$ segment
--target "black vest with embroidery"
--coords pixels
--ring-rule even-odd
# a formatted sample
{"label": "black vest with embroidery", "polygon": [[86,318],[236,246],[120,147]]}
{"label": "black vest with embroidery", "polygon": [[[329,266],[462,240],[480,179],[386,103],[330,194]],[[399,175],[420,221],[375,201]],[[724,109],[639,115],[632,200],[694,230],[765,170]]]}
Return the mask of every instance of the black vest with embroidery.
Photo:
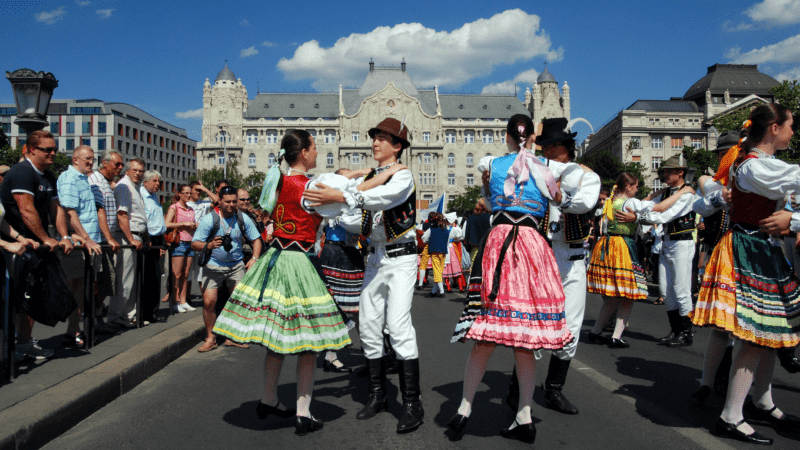
{"label": "black vest with embroidery", "polygon": [[[388,242],[396,239],[415,227],[416,223],[416,188],[414,183],[414,189],[406,201],[395,207],[389,210],[383,211],[383,217],[382,219]],[[365,237],[368,237],[372,230],[372,222],[373,212],[362,208],[361,234]],[[367,181],[376,175],[375,169],[365,177],[364,181]]]}
{"label": "black vest with embroidery", "polygon": [[553,235],[561,230],[563,225],[565,242],[570,243],[575,243],[584,241],[589,237],[592,224],[592,212],[581,214],[576,214],[562,213],[560,222],[550,222],[550,208],[548,208],[543,223],[548,224],[549,230]]}
{"label": "black vest with embroidery", "polygon": [[[666,234],[671,235],[690,233],[695,229],[695,224],[696,214],[693,210],[684,215],[676,218],[666,224]],[[672,188],[661,198],[663,200],[676,193],[683,185],[678,187]]]}
{"label": "black vest with embroidery", "polygon": [[730,229],[730,212],[720,210],[709,216],[704,218],[703,220],[705,227],[703,234],[703,242],[710,247],[715,247],[725,232]]}

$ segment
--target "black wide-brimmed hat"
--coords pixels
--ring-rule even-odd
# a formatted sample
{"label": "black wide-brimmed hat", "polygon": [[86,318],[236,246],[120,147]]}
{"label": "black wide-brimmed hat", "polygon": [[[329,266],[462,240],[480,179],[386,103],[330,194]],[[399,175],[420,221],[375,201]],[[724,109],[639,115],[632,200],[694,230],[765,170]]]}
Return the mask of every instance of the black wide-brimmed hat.
{"label": "black wide-brimmed hat", "polygon": [[552,119],[544,119],[542,122],[543,127],[542,134],[536,138],[535,144],[543,147],[548,145],[562,143],[571,139],[574,139],[578,132],[571,133],[568,128],[568,120],[565,118],[554,118]]}
{"label": "black wide-brimmed hat", "polygon": [[370,138],[374,139],[376,133],[383,131],[393,136],[401,141],[401,148],[405,149],[411,145],[408,139],[409,129],[396,119],[392,118],[386,118],[375,127],[368,131]]}
{"label": "black wide-brimmed hat", "polygon": [[717,148],[713,151],[718,152],[726,151],[734,146],[738,143],[739,137],[738,133],[730,132],[731,131],[723,133],[719,137],[717,143]]}

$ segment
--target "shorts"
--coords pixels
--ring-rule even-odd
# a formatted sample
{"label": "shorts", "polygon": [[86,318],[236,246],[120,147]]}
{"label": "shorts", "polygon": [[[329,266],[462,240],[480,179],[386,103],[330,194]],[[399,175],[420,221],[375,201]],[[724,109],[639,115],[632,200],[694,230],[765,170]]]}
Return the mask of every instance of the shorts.
{"label": "shorts", "polygon": [[208,263],[204,268],[203,272],[202,289],[217,289],[221,286],[223,282],[227,282],[232,291],[234,286],[242,280],[245,274],[245,266],[243,262],[240,262],[233,266],[219,266]]}
{"label": "shorts", "polygon": [[[84,251],[76,247],[69,255],[61,254],[61,265],[66,276],[66,280],[79,279],[84,279],[85,275],[85,256]],[[101,268],[102,256],[93,255],[90,260],[95,275],[97,275]]]}
{"label": "shorts", "polygon": [[195,255],[194,251],[191,250],[191,241],[181,241],[177,246],[172,249],[171,257],[194,257]]}

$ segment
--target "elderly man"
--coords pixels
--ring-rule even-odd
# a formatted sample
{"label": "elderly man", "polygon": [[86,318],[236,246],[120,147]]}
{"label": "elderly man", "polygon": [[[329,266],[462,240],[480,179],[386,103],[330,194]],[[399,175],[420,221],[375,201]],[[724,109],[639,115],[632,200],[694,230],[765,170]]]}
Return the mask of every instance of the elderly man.
{"label": "elderly man", "polygon": [[[114,194],[117,205],[117,228],[114,233],[114,239],[124,245],[130,245],[135,248],[121,250],[116,259],[116,292],[109,306],[109,322],[118,325],[129,328],[136,328],[135,317],[137,287],[135,283],[135,277],[137,254],[149,240],[147,229],[146,208],[140,192],[140,184],[145,171],[145,163],[141,158],[131,159],[126,175],[115,185]],[[150,323],[144,321],[143,326]]]}
{"label": "elderly man", "polygon": [[[147,220],[147,229],[150,239],[150,244],[154,246],[165,246],[164,236],[166,228],[163,210],[156,195],[161,185],[161,174],[156,170],[149,170],[144,173],[140,194],[144,200]],[[144,271],[142,275],[147,282],[143,285],[142,299],[143,319],[152,323],[163,321],[154,315],[159,306],[160,289],[161,283],[154,280],[160,280],[162,273],[162,267],[161,258],[166,250],[145,250],[144,255]]]}
{"label": "elderly man", "polygon": [[101,268],[97,276],[97,298],[95,315],[97,323],[95,331],[102,332],[106,330],[101,313],[103,301],[106,297],[115,295],[116,277],[114,257],[120,246],[112,234],[116,229],[117,223],[117,208],[113,188],[111,184],[120,174],[124,166],[123,158],[117,150],[106,150],[102,156],[99,169],[88,176],[88,181],[92,188],[99,190],[103,203],[97,205],[97,210],[100,230],[102,234],[102,243],[112,247],[103,250]]}
{"label": "elderly man", "polygon": [[[73,243],[80,242],[88,251],[90,259],[102,253],[99,243],[101,236],[96,204],[103,199],[95,196],[89,184],[87,175],[91,174],[93,165],[95,161],[94,152],[91,147],[83,145],[73,150],[72,165],[58,177],[57,192],[59,200],[67,215],[68,227],[72,234]],[[74,251],[62,256],[61,263],[69,287],[76,300],[78,306],[69,317],[67,332],[62,341],[62,345],[66,347],[84,346],[84,340],[80,333],[80,319],[85,293],[85,255],[83,251]],[[94,269],[100,265],[92,261]]]}
{"label": "elderly man", "polygon": [[[52,173],[46,170],[53,162],[58,149],[53,135],[46,131],[42,130],[29,134],[26,146],[29,148],[25,160],[17,164],[8,172],[0,189],[0,199],[6,211],[5,219],[19,234],[10,238],[27,238],[50,247],[51,251],[61,248],[65,253],[72,252],[73,246],[68,237],[66,215],[58,200],[56,189],[56,180]],[[17,352],[26,357],[38,359],[50,358],[54,351],[41,348],[32,337],[33,319],[22,312],[18,317],[20,323],[17,339]],[[63,238],[59,241],[49,236],[47,231],[51,219],[55,222],[57,231]],[[45,261],[50,262],[50,258],[43,254]]]}

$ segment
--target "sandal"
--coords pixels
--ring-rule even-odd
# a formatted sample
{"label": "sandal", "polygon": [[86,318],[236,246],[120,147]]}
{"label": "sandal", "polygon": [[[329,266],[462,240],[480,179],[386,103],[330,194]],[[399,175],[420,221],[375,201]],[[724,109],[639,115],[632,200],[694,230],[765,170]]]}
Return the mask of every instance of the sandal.
{"label": "sandal", "polygon": [[67,334],[63,336],[62,341],[62,347],[75,347],[80,348],[84,347],[85,343],[83,333],[78,334],[74,335]]}
{"label": "sandal", "polygon": [[234,341],[228,339],[228,340],[225,341],[224,345],[230,347],[235,347],[244,349],[248,349],[251,347],[247,344],[234,342]]}
{"label": "sandal", "polygon": [[218,348],[218,346],[216,342],[209,343],[207,340],[199,349],[198,347],[198,352],[202,353],[211,351],[217,348]]}
{"label": "sandal", "polygon": [[653,302],[654,305],[664,305],[665,303],[663,299],[661,297]]}

